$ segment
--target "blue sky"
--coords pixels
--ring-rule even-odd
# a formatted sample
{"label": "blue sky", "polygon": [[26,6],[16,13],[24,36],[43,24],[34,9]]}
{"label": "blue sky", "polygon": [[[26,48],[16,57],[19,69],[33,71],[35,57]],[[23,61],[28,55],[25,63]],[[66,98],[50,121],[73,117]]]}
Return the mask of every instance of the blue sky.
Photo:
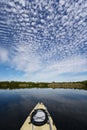
{"label": "blue sky", "polygon": [[87,80],[87,0],[0,0],[0,81],[4,80],[33,81],[37,82],[38,81],[43,81],[47,82],[56,81],[78,81]]}

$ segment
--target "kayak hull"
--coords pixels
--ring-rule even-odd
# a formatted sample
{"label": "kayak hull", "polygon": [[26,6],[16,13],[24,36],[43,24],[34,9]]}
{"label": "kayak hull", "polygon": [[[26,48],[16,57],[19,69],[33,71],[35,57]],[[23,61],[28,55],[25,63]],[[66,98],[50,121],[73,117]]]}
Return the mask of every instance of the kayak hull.
{"label": "kayak hull", "polygon": [[[57,130],[55,125],[54,124],[52,119],[48,111],[47,110],[47,109],[44,105],[43,103],[38,103],[29,115],[20,129],[21,130]],[[48,119],[47,123],[44,124],[39,126],[40,125],[35,125],[32,123],[31,122],[31,116],[34,111],[38,109],[47,111],[46,112],[48,117]]]}

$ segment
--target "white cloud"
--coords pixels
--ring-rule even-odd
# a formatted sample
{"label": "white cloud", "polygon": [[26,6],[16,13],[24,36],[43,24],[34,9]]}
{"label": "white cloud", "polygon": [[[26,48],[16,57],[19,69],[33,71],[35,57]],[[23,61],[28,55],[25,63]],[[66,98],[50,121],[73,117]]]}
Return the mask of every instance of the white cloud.
{"label": "white cloud", "polygon": [[7,49],[2,47],[0,47],[0,63],[2,63],[3,61],[3,63],[8,61],[9,59],[9,53]]}
{"label": "white cloud", "polygon": [[[73,58],[73,57],[70,59],[58,62],[54,62],[53,64],[53,62],[47,65],[37,64],[39,63],[34,62],[31,67],[28,63],[28,68],[27,66],[25,72],[24,76],[24,79],[32,81],[69,81],[82,80],[86,79],[86,76],[80,76],[82,75],[75,76],[75,74],[77,74],[83,72],[87,72],[87,60],[85,58],[79,57],[77,57]],[[63,75],[66,73],[70,73],[74,75],[72,76],[71,77],[67,75],[64,77]],[[33,67],[34,69],[31,68]]]}
{"label": "white cloud", "polygon": [[51,72],[51,71],[55,71],[58,73],[56,74],[68,73],[69,72],[74,73],[83,72],[87,71],[87,59],[85,58],[81,58],[83,57],[75,56],[77,57],[72,57],[69,59],[64,60],[62,61],[56,62],[52,64],[46,68],[46,71]]}
{"label": "white cloud", "polygon": [[32,45],[34,44],[28,44],[30,45],[26,44],[23,44],[25,45],[22,44],[18,45],[14,47],[12,47],[16,50],[14,52],[12,48],[12,51],[13,55],[11,59],[11,65],[14,69],[22,71],[25,73],[32,73],[40,69],[41,67],[40,66],[40,62],[39,58],[35,52],[34,52],[36,48],[34,48],[36,47]]}
{"label": "white cloud", "polygon": [[22,3],[22,6],[25,6],[25,0],[19,0],[21,1],[18,0],[21,5]]}
{"label": "white cloud", "polygon": [[60,5],[64,5],[65,4],[65,0],[60,0],[59,3]]}
{"label": "white cloud", "polygon": [[[27,5],[24,4],[26,4],[25,0],[14,0],[7,3],[11,7],[7,6],[4,8],[4,3],[1,8],[1,14],[5,13],[6,11],[7,16],[6,18],[6,15],[2,15],[2,19],[0,21],[1,25],[0,26],[0,38],[3,42],[0,44],[4,44],[7,48],[8,45],[10,45],[11,54],[10,55],[11,59],[9,63],[13,68],[17,70],[22,71],[27,75],[31,75],[32,79],[42,78],[43,80],[49,79],[49,80],[62,74],[68,72],[73,73],[77,72],[78,73],[87,71],[87,52],[86,39],[87,29],[86,25],[87,3],[84,1],[80,0],[76,2],[74,0],[73,2],[69,0],[68,1],[60,0],[59,3],[56,1],[41,0],[31,1],[32,2],[27,1]],[[8,57],[9,53],[7,49],[3,48],[0,48],[0,60],[3,61],[8,61]],[[2,0],[2,2],[5,3],[5,0]],[[27,6],[25,9],[22,7]]]}

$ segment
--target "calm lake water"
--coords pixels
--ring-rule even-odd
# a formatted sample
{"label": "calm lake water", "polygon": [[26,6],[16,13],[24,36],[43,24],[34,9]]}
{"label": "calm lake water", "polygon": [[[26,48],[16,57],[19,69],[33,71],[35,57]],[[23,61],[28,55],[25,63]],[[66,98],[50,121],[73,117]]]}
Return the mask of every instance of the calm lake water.
{"label": "calm lake water", "polygon": [[0,90],[0,130],[19,130],[21,126],[25,120],[28,115],[34,107],[38,102],[42,102],[47,106],[48,110],[50,113],[58,130],[87,130],[87,91],[83,90],[65,89],[40,89],[34,88],[32,89],[24,89],[4,90]]}

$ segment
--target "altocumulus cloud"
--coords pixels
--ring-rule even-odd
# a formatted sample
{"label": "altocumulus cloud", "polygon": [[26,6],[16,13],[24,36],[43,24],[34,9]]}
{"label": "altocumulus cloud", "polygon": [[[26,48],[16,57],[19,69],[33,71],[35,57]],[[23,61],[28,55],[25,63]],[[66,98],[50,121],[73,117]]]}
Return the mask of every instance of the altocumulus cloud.
{"label": "altocumulus cloud", "polygon": [[9,55],[8,50],[2,47],[0,47],[0,63],[3,63],[9,61]]}
{"label": "altocumulus cloud", "polygon": [[[44,81],[54,81],[52,80],[60,81],[67,80],[62,76],[61,78],[60,76],[66,73],[76,73],[81,74],[81,72],[87,73],[87,1],[83,0],[76,1],[68,0],[31,0],[6,0],[2,0],[0,3],[0,45],[3,49],[0,48],[0,60],[2,61],[6,61],[3,63],[9,62],[9,67],[10,67],[17,71],[21,71],[24,73],[23,78],[23,80]],[[71,76],[71,79],[69,74],[67,78],[68,80],[75,80],[75,78]],[[76,80],[81,80],[81,76],[80,74]],[[83,79],[87,79],[87,75],[83,75]]]}

